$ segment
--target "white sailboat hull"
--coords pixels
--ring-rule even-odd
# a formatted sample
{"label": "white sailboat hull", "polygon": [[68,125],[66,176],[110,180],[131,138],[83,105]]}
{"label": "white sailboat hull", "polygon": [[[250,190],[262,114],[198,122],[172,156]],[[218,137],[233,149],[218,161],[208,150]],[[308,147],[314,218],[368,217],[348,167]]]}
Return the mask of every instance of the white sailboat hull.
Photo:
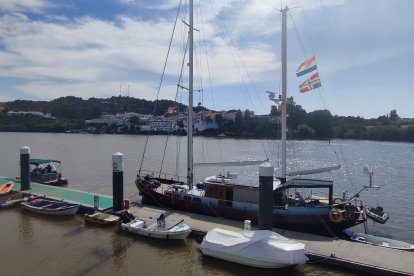
{"label": "white sailboat hull", "polygon": [[358,233],[350,231],[345,232],[349,235],[351,240],[362,243],[385,247],[393,249],[403,250],[410,251],[414,251],[414,245],[413,245],[409,243],[384,237],[367,234],[362,233]]}

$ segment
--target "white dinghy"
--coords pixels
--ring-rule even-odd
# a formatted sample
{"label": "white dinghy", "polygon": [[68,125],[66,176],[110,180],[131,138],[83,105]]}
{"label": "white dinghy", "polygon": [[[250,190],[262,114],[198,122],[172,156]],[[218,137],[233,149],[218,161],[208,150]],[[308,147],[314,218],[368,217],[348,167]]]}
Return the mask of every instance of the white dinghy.
{"label": "white dinghy", "polygon": [[414,245],[413,245],[409,243],[384,237],[374,235],[370,234],[358,233],[348,230],[343,231],[347,233],[352,241],[374,245],[379,246],[395,249],[409,251],[414,251]]}
{"label": "white dinghy", "polygon": [[135,234],[148,237],[160,239],[170,239],[181,240],[186,239],[189,234],[191,233],[191,229],[188,225],[183,223],[184,219],[178,222],[170,221],[165,221],[165,218],[162,214],[159,219],[148,218],[144,218],[134,217],[131,221],[127,222],[122,222],[121,225],[122,230]]}
{"label": "white dinghy", "polygon": [[205,255],[245,265],[262,268],[279,268],[303,264],[308,260],[306,253],[304,244],[294,241],[274,232],[267,230],[249,231],[235,232],[216,228],[209,231],[202,241],[201,248],[202,253]]}

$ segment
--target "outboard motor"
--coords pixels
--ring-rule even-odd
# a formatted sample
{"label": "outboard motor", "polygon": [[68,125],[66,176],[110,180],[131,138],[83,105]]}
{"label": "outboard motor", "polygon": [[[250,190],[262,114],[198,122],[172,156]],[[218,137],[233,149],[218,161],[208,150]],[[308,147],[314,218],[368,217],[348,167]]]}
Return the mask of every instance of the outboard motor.
{"label": "outboard motor", "polygon": [[384,212],[383,207],[379,206],[375,207],[376,208],[372,207],[368,208],[366,210],[367,217],[371,219],[376,222],[383,224],[389,219],[389,215],[388,214]]}

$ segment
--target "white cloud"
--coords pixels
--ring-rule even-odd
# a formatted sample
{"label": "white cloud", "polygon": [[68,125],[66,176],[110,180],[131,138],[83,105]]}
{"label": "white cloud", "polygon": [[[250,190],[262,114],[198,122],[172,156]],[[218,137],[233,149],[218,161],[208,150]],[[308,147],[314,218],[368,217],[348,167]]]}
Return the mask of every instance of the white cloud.
{"label": "white cloud", "polygon": [[0,10],[10,12],[16,12],[26,11],[39,12],[45,8],[50,7],[53,5],[47,0],[3,0],[1,1],[0,2]]}
{"label": "white cloud", "polygon": [[[0,30],[0,37],[6,50],[0,52],[2,63],[0,67],[0,76],[23,78],[34,80],[25,85],[19,87],[21,91],[34,95],[42,95],[46,97],[64,95],[75,89],[68,89],[66,84],[61,90],[55,85],[51,85],[49,79],[82,83],[76,91],[83,88],[92,91],[83,83],[91,81],[92,88],[98,81],[119,83],[121,81],[133,82],[138,81],[148,82],[148,76],[152,74],[153,85],[157,85],[167,51],[167,45],[172,27],[172,23],[163,20],[155,21],[134,20],[127,17],[119,17],[117,24],[89,17],[78,18],[69,22],[64,21],[52,22],[32,21],[22,14],[1,16],[0,23],[5,27]],[[238,64],[239,68],[245,66],[251,77],[258,77],[261,73],[274,69],[275,57],[265,45],[253,45],[238,49],[238,54],[232,49],[224,46],[220,40],[213,39],[209,46],[209,61],[212,75],[211,79],[217,84],[240,83],[240,76],[233,72],[237,72],[230,51],[242,57],[244,65]],[[176,76],[179,56],[180,47],[175,44],[171,51],[167,75]],[[206,28],[211,28],[207,23]]]}
{"label": "white cloud", "polygon": [[135,5],[143,7],[146,9],[162,10],[166,10],[171,9],[178,6],[179,2],[180,1],[174,0],[165,0],[151,1],[133,0],[119,0],[120,3],[126,5],[130,5],[135,6]]}
{"label": "white cloud", "polygon": [[[142,98],[154,99],[167,51],[175,14],[178,1],[173,0],[154,1],[118,0],[125,5],[131,5],[130,11],[137,11],[131,18],[123,14],[113,15],[112,19],[106,19],[99,13],[80,17],[64,15],[66,7],[53,6],[49,13],[34,17],[29,13],[39,12],[51,5],[48,1],[32,0],[28,1],[0,1],[0,11],[7,11],[0,16],[0,76],[8,80],[0,85],[2,92],[17,91],[45,99],[51,99],[70,94],[83,97],[102,97],[116,95],[121,83],[131,84],[130,95]],[[291,11],[307,50],[315,48],[322,78],[340,79],[344,70],[351,75],[353,69],[369,68],[382,71],[390,60],[410,60],[414,29],[409,8],[403,10],[386,1],[377,1],[375,5],[365,1],[358,1],[351,4],[342,0],[320,0],[314,1],[293,0],[282,2],[290,7],[300,7]],[[195,27],[201,31],[194,34],[207,41],[209,71],[213,87],[218,85],[222,90],[236,91],[240,88],[241,78],[246,81],[248,75],[258,86],[266,87],[275,83],[279,74],[280,20],[280,2],[252,0],[222,0],[218,1],[195,1]],[[162,98],[174,99],[175,95],[175,84],[173,78],[178,75],[181,46],[177,42],[186,36],[188,27],[179,21],[166,72],[166,88],[162,92]],[[294,40],[296,36],[289,14],[289,68],[293,72],[304,58],[299,42]],[[196,52],[206,65],[203,50],[197,44]],[[375,81],[384,87],[388,87],[384,80],[379,79]],[[400,75],[409,69],[401,66]],[[15,78],[19,79],[19,85],[12,85]],[[313,45],[308,42],[309,33],[312,37]],[[291,83],[301,82],[292,77]],[[369,89],[352,86],[356,89]],[[324,85],[330,83],[323,80]],[[184,6],[182,11],[187,12]]]}
{"label": "white cloud", "polygon": [[[91,97],[104,98],[114,96],[118,96],[120,92],[120,82],[104,82],[106,81],[91,82],[67,84],[56,82],[44,82],[39,81],[35,82],[31,82],[27,84],[17,86],[16,89],[34,97],[40,98],[46,100],[51,100],[66,95],[70,95],[87,99]],[[134,82],[128,83],[130,87],[129,96],[133,97],[142,98],[153,100],[156,98],[156,90],[153,86],[153,83],[140,81],[141,82]],[[125,96],[125,84],[121,92]]]}

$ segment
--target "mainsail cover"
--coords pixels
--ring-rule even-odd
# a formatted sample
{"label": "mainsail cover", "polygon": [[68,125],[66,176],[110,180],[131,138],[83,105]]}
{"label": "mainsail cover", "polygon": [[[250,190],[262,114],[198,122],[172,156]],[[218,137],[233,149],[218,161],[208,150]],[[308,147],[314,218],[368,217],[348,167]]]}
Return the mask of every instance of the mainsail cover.
{"label": "mainsail cover", "polygon": [[313,169],[309,170],[299,171],[287,173],[288,176],[308,175],[313,174],[328,172],[333,170],[337,170],[340,169],[341,165],[335,165],[337,166],[332,166],[328,167]]}
{"label": "mainsail cover", "polygon": [[231,166],[246,166],[259,165],[267,161],[265,160],[254,160],[252,161],[244,161],[226,162],[220,162],[202,163],[194,163],[194,166],[199,167],[217,167],[222,166],[226,167]]}

